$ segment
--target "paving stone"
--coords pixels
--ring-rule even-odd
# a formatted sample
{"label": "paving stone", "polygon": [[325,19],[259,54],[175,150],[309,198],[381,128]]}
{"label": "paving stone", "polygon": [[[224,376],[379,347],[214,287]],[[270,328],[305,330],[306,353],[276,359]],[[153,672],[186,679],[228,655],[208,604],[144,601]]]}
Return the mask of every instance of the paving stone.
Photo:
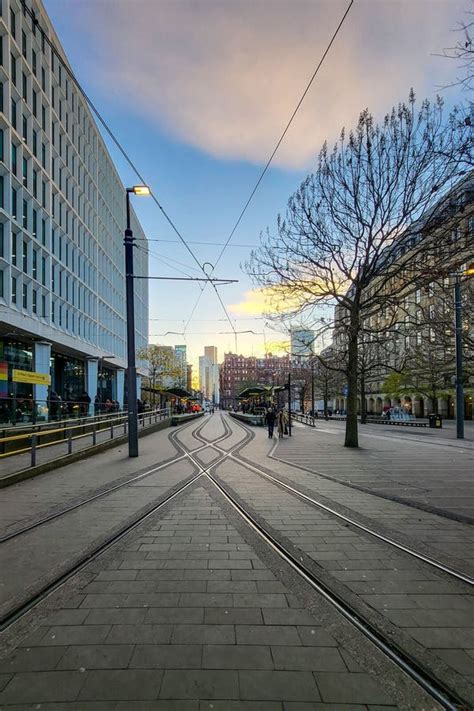
{"label": "paving stone", "polygon": [[467,675],[474,675],[474,659],[467,653],[463,650],[459,649],[437,649],[436,654],[450,666],[455,669],[460,673]]}
{"label": "paving stone", "polygon": [[93,645],[69,646],[56,668],[65,670],[70,669],[123,669],[127,667],[131,658],[133,651],[133,646],[124,644],[118,645],[104,644],[106,645]]}
{"label": "paving stone", "polygon": [[315,626],[315,619],[313,615],[306,610],[298,609],[291,609],[287,608],[266,608],[262,610],[265,624],[270,625],[308,625]]}
{"label": "paving stone", "polygon": [[233,604],[233,599],[232,594],[206,593],[184,593],[179,596],[179,605],[185,607],[209,607],[207,608],[216,607],[231,607]]}
{"label": "paving stone", "polygon": [[165,670],[159,698],[168,699],[221,699],[230,700],[239,698],[239,686],[237,672],[233,671],[189,670],[176,671],[172,670]]}
{"label": "paving stone", "polygon": [[199,711],[283,711],[283,705],[281,702],[267,701],[217,701],[211,700],[213,701],[200,701]]}
{"label": "paving stone", "polygon": [[51,701],[72,701],[76,699],[81,688],[87,679],[85,675],[80,672],[60,671],[41,671],[39,672],[29,672],[16,674],[0,695],[0,704],[23,703],[39,703]]}
{"label": "paving stone", "polygon": [[333,637],[322,627],[314,626],[313,627],[307,626],[298,626],[298,631],[302,644],[306,646],[310,646],[335,647],[337,644]]}
{"label": "paving stone", "polygon": [[89,610],[85,609],[74,609],[72,610],[67,609],[63,610],[57,610],[47,617],[47,622],[50,626],[81,625],[89,614]]}
{"label": "paving stone", "polygon": [[129,700],[156,699],[160,688],[163,672],[158,670],[138,670],[98,670],[89,672],[79,696],[80,700]]}
{"label": "paving stone", "polygon": [[66,651],[66,647],[60,647],[34,648],[18,648],[11,653],[8,657],[0,661],[0,673],[26,672],[50,670],[54,670],[58,662]]}
{"label": "paving stone", "polygon": [[102,608],[100,609],[95,609],[87,610],[87,616],[84,621],[84,624],[88,625],[103,624],[122,624],[122,625],[143,623],[148,610],[141,608],[129,608],[125,609],[119,608]]}
{"label": "paving stone", "polygon": [[286,602],[286,596],[281,594],[263,593],[254,593],[256,594],[248,593],[235,593],[233,596],[234,606],[237,607],[280,608],[284,607]]}
{"label": "paving stone", "polygon": [[363,703],[382,704],[393,704],[393,700],[376,679],[369,675],[364,673],[349,673],[315,672],[314,674],[322,699],[328,702],[365,704]]}
{"label": "paving stone", "polygon": [[12,678],[12,674],[2,673],[0,673],[0,691],[1,691],[5,688]]}
{"label": "paving stone", "polygon": [[276,670],[315,671],[346,671],[346,666],[339,652],[333,647],[290,647],[276,646],[272,648],[272,654]]}
{"label": "paving stone", "polygon": [[203,646],[203,652],[202,667],[210,669],[243,669],[268,670],[275,669],[269,647],[259,646],[231,645],[233,646],[212,645],[214,646]]}
{"label": "paving stone", "polygon": [[291,646],[300,645],[301,643],[297,628],[292,626],[270,626],[236,625],[235,629],[236,633],[237,644],[248,645],[278,645]]}
{"label": "paving stone", "polygon": [[179,624],[174,626],[171,640],[173,644],[181,645],[196,644],[206,644],[231,645],[235,644],[235,634],[233,624],[203,624],[185,625]]}
{"label": "paving stone", "polygon": [[61,626],[48,628],[42,628],[43,632],[41,639],[37,642],[38,646],[56,646],[100,644],[105,640],[110,630],[110,625],[104,625],[74,626]]}
{"label": "paving stone", "polygon": [[201,646],[188,644],[184,645],[173,644],[169,645],[136,645],[130,664],[130,668],[138,668],[147,669],[151,668],[166,669],[193,669],[201,667]]}
{"label": "paving stone", "polygon": [[418,641],[425,647],[434,648],[448,648],[455,649],[470,648],[474,647],[474,629],[456,628],[447,627],[445,628],[408,628],[407,631]]}
{"label": "paving stone", "polygon": [[169,700],[163,701],[158,700],[152,701],[137,701],[135,699],[132,710],[129,702],[119,702],[114,706],[113,711],[199,711],[199,702],[191,700],[182,701],[184,700],[176,701]]}
{"label": "paving stone", "polygon": [[230,608],[228,609],[216,608],[205,609],[204,623],[209,624],[227,624],[250,625],[254,625],[263,624],[262,611],[256,608]]}
{"label": "paving stone", "polygon": [[239,678],[241,695],[242,699],[251,699],[283,701],[288,700],[311,701],[320,701],[320,696],[313,676],[310,672],[274,671],[239,671]]}
{"label": "paving stone", "polygon": [[203,622],[204,616],[204,609],[199,607],[183,608],[167,608],[163,609],[157,608],[150,608],[147,613],[146,622],[166,624],[180,623],[199,624]]}
{"label": "paving stone", "polygon": [[231,573],[232,580],[252,580],[256,581],[265,580],[277,580],[271,570],[264,569],[254,570],[256,569],[248,570],[237,570],[233,569]]}
{"label": "paving stone", "polygon": [[169,643],[173,629],[172,625],[145,624],[147,625],[113,625],[106,640],[106,644],[134,644],[143,643],[152,644]]}
{"label": "paving stone", "polygon": [[238,581],[232,580],[230,581],[209,581],[207,585],[207,592],[212,593],[257,593],[257,584],[253,581]]}

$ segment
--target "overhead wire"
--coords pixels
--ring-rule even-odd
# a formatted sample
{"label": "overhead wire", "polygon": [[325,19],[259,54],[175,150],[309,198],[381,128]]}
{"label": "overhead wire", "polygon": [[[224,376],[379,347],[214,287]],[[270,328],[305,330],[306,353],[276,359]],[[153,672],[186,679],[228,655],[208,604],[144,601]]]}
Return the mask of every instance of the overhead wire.
{"label": "overhead wire", "polygon": [[[121,144],[93,102],[85,91],[73,72],[39,23],[35,13],[31,9],[27,7],[25,0],[20,0],[24,15],[28,15],[31,20],[34,34],[39,29],[43,41],[49,46],[54,55],[61,64],[67,74],[87,103],[102,127],[114,145],[143,185],[149,185],[144,177]],[[169,215],[156,197],[150,188],[150,196],[161,212],[163,216],[203,273],[206,279],[213,287],[218,294],[216,286],[211,280],[211,275],[206,273],[195,254],[186,241]],[[225,309],[226,316],[228,317],[227,309]],[[203,289],[205,287],[201,287],[201,294]],[[222,303],[220,296],[218,300]],[[229,323],[232,325],[229,318]]]}
{"label": "overhead wire", "polygon": [[[345,21],[355,0],[350,0],[348,5],[331,38],[301,96],[274,148],[258,178],[234,225],[225,241],[211,272],[211,274],[220,262],[231,240],[242,220],[250,204],[273,160],[291,125],[316,77]],[[206,286],[204,285],[193,307],[188,323],[191,319],[198,305]]]}

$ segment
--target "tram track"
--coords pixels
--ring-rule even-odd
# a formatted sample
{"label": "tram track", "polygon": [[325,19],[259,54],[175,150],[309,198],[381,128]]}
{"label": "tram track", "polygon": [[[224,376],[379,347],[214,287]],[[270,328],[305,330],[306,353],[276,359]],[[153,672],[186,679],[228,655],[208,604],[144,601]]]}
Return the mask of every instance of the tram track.
{"label": "tram track", "polygon": [[[255,433],[238,423],[245,436],[227,451],[218,445],[234,433],[233,428],[222,418],[225,431],[223,435],[191,451],[178,438],[180,430],[170,433],[169,437],[180,454],[174,461],[190,460],[196,472],[172,492],[164,497],[148,511],[138,517],[72,565],[60,576],[51,581],[28,600],[0,620],[0,630],[4,631],[65,584],[70,579],[135,530],[164,507],[203,478],[208,481],[249,528],[301,578],[314,592],[332,605],[358,632],[362,634],[388,659],[407,675],[443,708],[453,711],[467,708],[465,701],[451,688],[435,676],[412,655],[383,634],[378,628],[315,574],[311,568],[295,551],[296,546],[290,546],[261,521],[228,485],[214,473],[227,460],[234,461],[301,500],[323,509],[370,535],[375,533],[323,505],[302,492],[271,475],[239,456],[239,452],[255,437]],[[464,576],[457,571],[451,571],[436,561],[426,560],[414,551],[402,549],[404,553],[414,556],[424,563],[430,564],[464,582]],[[211,447],[221,455],[207,466],[197,458],[199,452]],[[199,425],[194,434],[198,438],[207,422]],[[378,535],[386,543],[392,542]]]}
{"label": "tram track", "polygon": [[[464,700],[453,690],[432,674],[417,659],[391,640],[386,638],[373,624],[366,619],[340,595],[319,579],[307,565],[290,548],[279,540],[239,499],[234,492],[212,473],[225,459],[233,459],[243,466],[254,471],[247,463],[234,456],[233,451],[225,452],[211,442],[210,446],[222,452],[222,458],[205,470],[195,458],[193,452],[188,452],[187,456],[201,471],[201,476],[206,477],[251,529],[315,591],[334,607],[355,628],[374,644],[377,649],[406,674],[445,709],[453,711],[467,708]],[[241,449],[249,441],[244,441],[233,449]],[[249,430],[249,440],[255,435]]]}
{"label": "tram track", "polygon": [[[15,622],[63,585],[72,577],[83,570],[86,566],[108,550],[196,482],[207,470],[199,460],[192,458],[176,437],[183,428],[170,433],[168,437],[177,449],[182,451],[182,455],[172,460],[113,487],[108,490],[95,495],[81,502],[38,520],[4,538],[0,543],[5,543],[28,533],[96,500],[133,484],[137,479],[145,477],[167,466],[171,466],[176,462],[190,458],[197,472],[186,479],[183,484],[173,487],[171,493],[162,497],[156,505],[150,507],[119,530],[107,537],[91,550],[81,555],[68,567],[55,577],[39,587],[34,593],[14,607],[10,608],[0,619],[0,632],[4,632]],[[225,451],[217,460],[207,466],[210,467],[220,463],[228,456]],[[211,445],[205,444],[192,452],[195,454]],[[227,429],[223,436],[216,439],[216,443],[229,436]],[[244,440],[251,438],[247,433]],[[241,441],[235,447],[241,446]]]}

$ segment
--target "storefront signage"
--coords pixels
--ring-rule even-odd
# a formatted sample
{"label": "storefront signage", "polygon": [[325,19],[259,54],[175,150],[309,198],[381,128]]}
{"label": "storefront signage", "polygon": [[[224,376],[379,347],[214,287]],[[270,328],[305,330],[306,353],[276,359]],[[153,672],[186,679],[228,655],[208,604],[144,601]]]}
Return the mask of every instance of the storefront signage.
{"label": "storefront signage", "polygon": [[12,382],[23,383],[42,385],[51,385],[51,375],[37,372],[14,369],[12,371]]}
{"label": "storefront signage", "polygon": [[8,393],[8,364],[5,362],[0,362],[0,397],[7,397]]}

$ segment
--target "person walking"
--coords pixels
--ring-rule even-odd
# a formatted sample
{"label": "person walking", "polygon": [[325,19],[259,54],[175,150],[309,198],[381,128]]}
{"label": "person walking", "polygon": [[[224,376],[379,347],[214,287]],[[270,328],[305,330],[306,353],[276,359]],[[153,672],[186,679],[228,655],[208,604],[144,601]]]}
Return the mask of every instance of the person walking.
{"label": "person walking", "polygon": [[276,417],[274,410],[271,408],[269,408],[265,416],[265,422],[267,426],[268,430],[268,436],[269,438],[273,438],[274,427],[275,423]]}
{"label": "person walking", "polygon": [[277,419],[278,433],[279,438],[283,438],[285,430],[285,414],[284,412],[281,408],[278,413]]}

